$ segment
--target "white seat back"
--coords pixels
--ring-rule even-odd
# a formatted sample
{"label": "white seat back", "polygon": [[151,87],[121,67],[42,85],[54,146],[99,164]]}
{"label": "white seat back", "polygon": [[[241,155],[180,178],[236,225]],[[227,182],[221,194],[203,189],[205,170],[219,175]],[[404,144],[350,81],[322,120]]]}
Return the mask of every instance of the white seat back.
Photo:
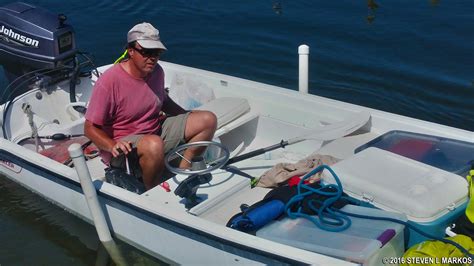
{"label": "white seat back", "polygon": [[247,100],[243,98],[231,97],[221,97],[223,98],[218,98],[204,104],[195,109],[198,110],[205,110],[213,112],[217,117],[217,127],[218,129],[234,120],[244,114],[250,111],[250,106]]}

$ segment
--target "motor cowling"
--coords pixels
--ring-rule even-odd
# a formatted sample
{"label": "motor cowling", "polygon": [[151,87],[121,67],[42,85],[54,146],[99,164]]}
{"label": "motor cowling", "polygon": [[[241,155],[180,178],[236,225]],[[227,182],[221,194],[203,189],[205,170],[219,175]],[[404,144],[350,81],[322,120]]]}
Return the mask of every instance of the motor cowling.
{"label": "motor cowling", "polygon": [[[66,17],[63,15],[58,15],[39,7],[24,3],[18,2],[5,5],[0,7],[0,63],[3,67],[7,78],[10,82],[22,75],[35,70],[46,69],[54,69],[71,63],[74,59],[77,51],[76,49],[74,31],[70,25],[65,24]],[[51,75],[55,71],[50,71],[46,73]]]}

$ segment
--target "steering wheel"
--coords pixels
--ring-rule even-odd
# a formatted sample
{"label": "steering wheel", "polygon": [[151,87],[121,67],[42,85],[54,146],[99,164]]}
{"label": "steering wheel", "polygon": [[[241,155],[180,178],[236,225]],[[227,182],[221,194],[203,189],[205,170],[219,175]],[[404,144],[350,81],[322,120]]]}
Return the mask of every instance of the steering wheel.
{"label": "steering wheel", "polygon": [[[201,175],[212,171],[221,168],[229,159],[230,153],[226,147],[220,143],[212,141],[200,141],[198,142],[188,143],[177,147],[172,150],[166,154],[165,159],[165,165],[171,172],[176,174],[191,175],[196,174]],[[192,162],[185,158],[182,154],[185,150],[193,147],[213,147],[218,149],[214,152],[218,156],[211,156],[214,154],[211,154],[210,158],[203,158],[202,161],[194,161]],[[185,169],[172,166],[170,163],[176,159],[181,159],[186,160],[191,163],[204,163],[202,169],[193,170],[191,169]],[[216,158],[211,158],[213,157],[218,157]]]}

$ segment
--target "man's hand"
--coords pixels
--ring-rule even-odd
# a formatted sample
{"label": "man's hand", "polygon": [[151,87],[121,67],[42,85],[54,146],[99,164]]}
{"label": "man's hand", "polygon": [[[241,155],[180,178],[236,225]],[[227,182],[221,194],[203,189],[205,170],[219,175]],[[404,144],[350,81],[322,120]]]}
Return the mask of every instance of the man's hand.
{"label": "man's hand", "polygon": [[131,142],[119,140],[120,141],[115,141],[108,136],[102,128],[102,126],[94,124],[86,119],[84,127],[85,136],[94,142],[94,144],[102,150],[110,152],[114,158],[118,156],[122,153],[127,154],[132,151],[132,147]]}
{"label": "man's hand", "polygon": [[123,141],[119,140],[114,144],[110,150],[111,154],[112,152],[113,157],[116,157],[123,153],[126,155],[130,152],[132,151],[132,147],[131,142]]}

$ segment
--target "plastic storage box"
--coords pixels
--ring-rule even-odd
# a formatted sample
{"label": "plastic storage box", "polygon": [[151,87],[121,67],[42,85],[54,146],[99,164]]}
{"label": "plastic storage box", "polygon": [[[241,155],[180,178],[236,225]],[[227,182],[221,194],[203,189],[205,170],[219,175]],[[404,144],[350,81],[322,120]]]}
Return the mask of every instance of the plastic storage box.
{"label": "plastic storage box", "polygon": [[[369,203],[378,208],[406,214],[410,222],[426,232],[439,237],[444,237],[445,228],[464,212],[468,197],[468,185],[465,179],[457,175],[423,163],[378,148],[370,147],[354,155],[331,166],[334,171],[338,176],[342,184],[344,192],[351,196]],[[408,238],[408,247],[427,239],[410,230]],[[335,183],[334,178],[326,169],[323,173],[323,180],[327,183]]]}
{"label": "plastic storage box", "polygon": [[[403,225],[387,221],[373,220],[350,217],[352,222],[351,226],[348,229],[341,232],[329,232],[319,228],[309,220],[302,218],[294,219],[286,218],[275,221],[261,229],[257,231],[256,235],[263,238],[311,251],[366,265],[382,265],[382,257],[399,257],[403,255],[404,251],[404,242]],[[363,207],[352,205],[346,205],[341,210],[350,213],[382,217],[388,217],[406,221],[406,217],[401,214],[389,212],[372,208]]]}
{"label": "plastic storage box", "polygon": [[467,142],[446,138],[422,134],[403,131],[390,131],[357,148],[355,151],[357,153],[369,147],[375,147],[389,151],[430,165],[465,177],[474,162],[474,143]]}

